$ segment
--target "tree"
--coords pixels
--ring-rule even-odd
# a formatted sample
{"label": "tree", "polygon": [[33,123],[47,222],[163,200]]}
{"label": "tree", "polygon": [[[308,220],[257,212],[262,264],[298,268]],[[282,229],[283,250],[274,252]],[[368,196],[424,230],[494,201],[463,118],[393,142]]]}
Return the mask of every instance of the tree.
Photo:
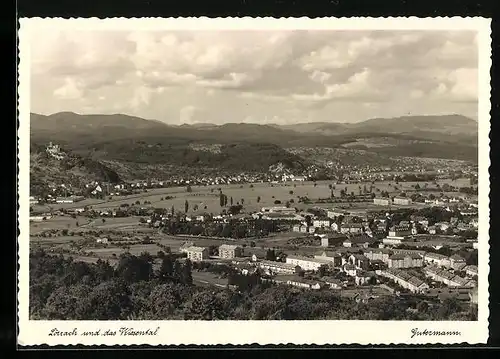
{"label": "tree", "polygon": [[422,301],[418,303],[416,309],[421,313],[426,313],[429,307],[427,302],[423,301]]}
{"label": "tree", "polygon": [[294,195],[292,194],[294,193],[293,190],[290,190],[289,193],[290,195]]}
{"label": "tree", "polygon": [[325,276],[328,270],[328,267],[325,265],[321,265],[318,269],[318,275],[321,277]]}
{"label": "tree", "polygon": [[192,264],[190,260],[188,259],[185,260],[182,270],[181,283],[188,285],[192,285],[193,281],[192,274]]}
{"label": "tree", "polygon": [[230,200],[230,205],[233,206],[233,198],[231,195]]}
{"label": "tree", "polygon": [[244,198],[242,198],[241,201],[241,205],[244,205]]}
{"label": "tree", "polygon": [[175,213],[175,208],[173,204],[171,207],[171,213],[172,217],[173,217]]}
{"label": "tree", "polygon": [[103,217],[102,219],[102,223],[105,223],[106,221]]}
{"label": "tree", "polygon": [[274,250],[272,249],[268,249],[266,253],[266,260],[268,260],[275,261],[276,259],[276,255]]}
{"label": "tree", "polygon": [[231,205],[228,211],[231,215],[234,215],[239,214],[243,207],[241,206],[243,205]]}
{"label": "tree", "polygon": [[193,208],[194,211],[197,211],[199,208],[198,204],[195,204]]}
{"label": "tree", "polygon": [[185,206],[184,204],[185,213],[187,213],[189,208],[189,205],[188,200],[185,200]]}
{"label": "tree", "polygon": [[259,203],[261,199],[261,198],[259,195],[257,198],[257,203]]}
{"label": "tree", "polygon": [[190,185],[187,185],[186,190],[186,192],[191,193],[192,191],[192,189]]}
{"label": "tree", "polygon": [[174,261],[172,275],[174,279],[179,280],[182,278],[182,266],[178,259]]}

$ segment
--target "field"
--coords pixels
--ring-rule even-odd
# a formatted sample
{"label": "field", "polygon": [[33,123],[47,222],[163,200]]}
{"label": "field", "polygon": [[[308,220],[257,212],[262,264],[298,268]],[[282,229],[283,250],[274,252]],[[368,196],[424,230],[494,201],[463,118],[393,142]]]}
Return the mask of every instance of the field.
{"label": "field", "polygon": [[[177,187],[158,189],[151,189],[144,193],[125,196],[114,196],[106,201],[90,199],[71,204],[55,204],[50,206],[54,209],[65,208],[80,208],[88,205],[97,210],[104,210],[115,209],[124,204],[130,205],[134,204],[142,207],[171,208],[173,205],[176,211],[184,211],[185,201],[188,201],[188,214],[219,213],[221,209],[219,202],[219,187],[228,198],[228,205],[232,197],[234,204],[244,202],[244,212],[254,212],[265,206],[273,206],[278,199],[283,205],[288,201],[295,201],[292,205],[301,209],[305,207],[298,203],[298,197],[307,197],[313,201],[319,198],[330,198],[330,191],[329,186],[332,182],[322,181],[315,184],[311,182],[292,182],[276,184],[264,183],[234,185],[192,186],[192,192],[187,192],[185,187]],[[374,188],[376,194],[386,190],[392,195],[396,195],[403,191],[410,192],[414,191],[414,185],[418,182],[401,182],[397,185],[399,190],[394,190],[395,182],[375,182]],[[370,187],[371,183],[362,183],[358,184],[349,184],[335,185],[334,195],[339,198],[341,189],[347,189],[347,193],[359,194],[359,187]],[[441,185],[445,183],[458,187],[469,186],[468,179],[459,179],[454,181],[438,181]],[[380,207],[367,203],[351,204],[348,208],[379,209]],[[35,206],[34,210],[38,212],[49,210],[47,206]],[[327,208],[334,207],[338,208],[342,205],[328,204],[321,204],[317,206]],[[435,186],[430,182],[427,187],[431,189]],[[167,196],[172,196],[172,199],[163,199]],[[145,200],[151,203],[144,204]],[[456,195],[454,192],[449,195]],[[193,209],[197,206],[197,210]]]}
{"label": "field", "polygon": [[78,216],[74,218],[67,216],[55,216],[53,217],[41,222],[30,222],[30,234],[32,235],[48,230],[63,230],[65,229],[70,230],[83,229],[88,222],[89,224],[89,219],[85,217]]}

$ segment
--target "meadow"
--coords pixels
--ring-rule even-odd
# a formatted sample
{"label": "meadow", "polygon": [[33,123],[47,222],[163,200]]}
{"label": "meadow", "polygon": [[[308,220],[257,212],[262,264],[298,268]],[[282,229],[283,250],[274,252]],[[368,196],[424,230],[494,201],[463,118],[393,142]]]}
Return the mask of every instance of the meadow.
{"label": "meadow", "polygon": [[[311,182],[264,183],[202,186],[192,186],[189,193],[185,187],[177,187],[154,189],[150,189],[143,193],[124,196],[113,196],[106,200],[88,199],[77,203],[67,204],[55,204],[48,206],[35,206],[34,210],[40,212],[44,210],[66,208],[64,209],[79,208],[88,206],[96,210],[108,210],[115,209],[123,205],[139,205],[143,207],[165,208],[170,210],[173,205],[175,210],[184,212],[186,200],[188,204],[188,214],[217,213],[221,211],[219,196],[219,188],[228,198],[228,206],[232,197],[234,205],[243,202],[245,212],[255,212],[266,206],[276,206],[275,201],[280,201],[283,206],[288,201],[292,202],[292,206],[302,209],[306,206],[298,204],[298,197],[307,197],[313,201],[319,198],[329,198],[331,193],[329,185],[336,187],[333,191],[335,197],[340,197],[340,191],[346,189],[348,194],[352,192],[356,194],[366,185],[367,189],[371,187],[371,182],[356,184],[341,184],[337,185],[330,181],[319,181],[315,183]],[[403,191],[409,193],[415,191],[414,187],[418,182],[401,182],[397,185],[398,190],[394,189],[395,183],[388,181],[374,183],[374,190],[377,195],[382,191],[386,191],[393,195],[397,195]],[[469,186],[468,179],[437,181],[441,185],[446,183],[458,187]],[[349,209],[358,207],[374,209],[380,208],[367,203],[348,205]],[[328,208],[332,207],[339,208],[343,205],[327,204],[318,204],[318,207]],[[428,189],[432,190],[436,188],[432,183],[428,183]],[[447,193],[451,196],[457,193]],[[423,188],[423,183],[418,184]],[[169,199],[165,197],[174,197]]]}

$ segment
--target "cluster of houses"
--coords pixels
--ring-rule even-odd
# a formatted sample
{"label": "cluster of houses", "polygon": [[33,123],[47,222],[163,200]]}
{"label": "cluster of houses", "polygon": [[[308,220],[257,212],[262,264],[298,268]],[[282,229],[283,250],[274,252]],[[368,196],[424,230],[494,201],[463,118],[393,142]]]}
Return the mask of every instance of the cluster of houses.
{"label": "cluster of houses", "polygon": [[[447,269],[442,269],[436,266],[426,266],[424,270],[425,275],[435,281],[440,282],[450,287],[469,287],[471,288],[476,287],[477,283],[472,279],[458,275],[456,275],[450,271],[446,270]],[[477,274],[477,267],[476,272]]]}
{"label": "cluster of houses", "polygon": [[403,205],[403,206],[412,204],[412,202],[411,198],[405,197],[400,197],[399,196],[392,198],[393,199],[386,197],[375,197],[372,202],[376,205],[385,206],[389,206],[390,204],[399,205]]}
{"label": "cluster of houses", "polygon": [[[390,246],[397,246],[403,244],[409,240],[413,240],[412,236],[428,234],[432,235],[447,234],[455,234],[464,231],[477,229],[478,225],[478,220],[475,216],[460,220],[453,216],[449,222],[438,222],[429,226],[429,220],[421,216],[412,216],[410,220],[401,222],[388,228],[388,219],[380,216],[371,223],[368,219],[366,214],[354,214],[341,210],[328,210],[326,216],[315,216],[311,215],[312,220],[308,222],[304,220],[291,228],[293,232],[314,235],[322,238],[322,246],[328,246],[330,240],[331,234],[339,233],[350,237],[363,234],[367,236],[381,241],[383,245]],[[345,245],[348,247],[357,245],[346,240]],[[337,242],[339,238],[333,238],[330,242]]]}
{"label": "cluster of houses", "polygon": [[[414,293],[422,293],[430,287],[422,279],[410,274],[405,270],[422,268],[424,275],[451,287],[474,287],[475,283],[472,279],[464,278],[452,273],[452,270],[460,270],[466,272],[468,277],[472,277],[477,274],[477,266],[467,265],[462,257],[455,255],[448,257],[442,255],[416,250],[380,248],[363,248],[357,247],[353,250],[345,247],[341,247],[334,251],[326,250],[312,257],[293,255],[287,255],[285,261],[277,261],[260,259],[253,255],[248,265],[254,269],[259,268],[264,274],[277,277],[291,285],[305,288],[316,289],[321,287],[338,288],[342,287],[344,283],[335,278],[330,278],[330,282],[326,283],[323,279],[314,280],[301,278],[295,275],[301,271],[318,273],[321,267],[343,273],[357,285],[366,285],[375,282],[378,275],[392,280],[402,287]],[[187,257],[193,261],[202,261],[210,258],[208,249],[189,243],[181,247],[181,251],[187,253]],[[215,258],[233,260],[243,257],[243,248],[237,245],[222,244],[219,248],[219,255]],[[291,276],[294,277],[283,280],[282,276]],[[250,270],[245,267],[246,274]]]}
{"label": "cluster of houses", "polygon": [[377,274],[381,276],[392,280],[396,283],[402,287],[407,289],[414,293],[422,293],[430,287],[424,281],[414,276],[403,270],[396,268],[387,268],[389,269],[381,270],[377,271]]}

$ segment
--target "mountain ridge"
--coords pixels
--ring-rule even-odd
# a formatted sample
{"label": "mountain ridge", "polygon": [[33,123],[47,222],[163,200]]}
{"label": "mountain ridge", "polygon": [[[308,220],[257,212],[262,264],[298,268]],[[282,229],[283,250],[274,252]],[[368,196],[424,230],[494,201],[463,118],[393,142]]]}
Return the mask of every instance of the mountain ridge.
{"label": "mountain ridge", "polygon": [[[461,157],[473,159],[477,157],[477,123],[470,118],[460,115],[447,115],[405,116],[393,118],[375,118],[359,123],[352,124],[333,122],[302,123],[291,125],[258,124],[252,123],[198,124],[170,125],[163,122],[132,116],[119,114],[105,115],[83,115],[67,112],[48,115],[31,114],[31,128],[30,135],[32,143],[45,145],[52,141],[65,146],[72,150],[83,152],[93,152],[102,156],[121,157],[120,152],[132,152],[136,150],[149,153],[150,156],[167,159],[166,154],[170,152],[169,148],[187,148],[192,144],[251,144],[261,146],[274,145],[282,148],[299,147],[312,147],[338,148],[350,146],[392,156],[433,156],[453,159],[454,154],[462,153]],[[432,145],[432,150],[425,150],[425,145]],[[380,147],[380,143],[385,141],[385,148]]]}

